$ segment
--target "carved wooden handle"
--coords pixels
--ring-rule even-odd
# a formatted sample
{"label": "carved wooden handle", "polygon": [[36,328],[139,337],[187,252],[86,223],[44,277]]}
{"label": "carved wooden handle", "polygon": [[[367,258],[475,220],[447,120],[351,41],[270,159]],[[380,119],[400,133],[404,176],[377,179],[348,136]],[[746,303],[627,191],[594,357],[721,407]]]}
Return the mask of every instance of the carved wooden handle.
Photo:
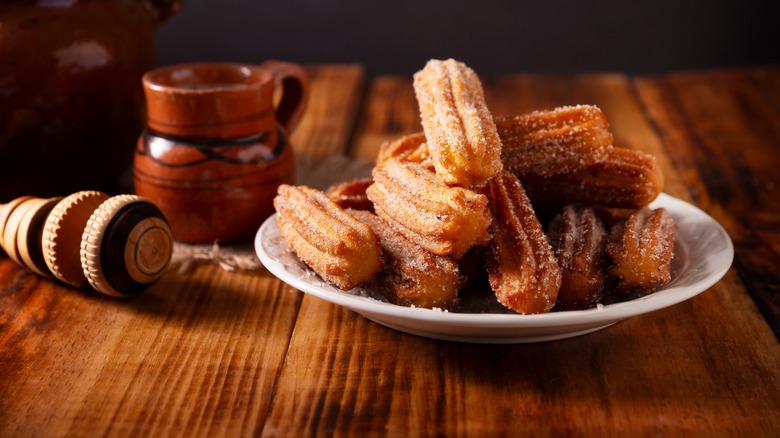
{"label": "carved wooden handle", "polygon": [[90,286],[103,293],[114,296],[126,296],[138,294],[161,277],[172,256],[173,242],[171,230],[162,212],[148,199],[133,195],[122,195],[111,197],[101,192],[82,191],[63,198],[41,199],[27,196],[0,205],[0,245],[11,259],[41,275],[55,278],[67,284],[78,287]]}

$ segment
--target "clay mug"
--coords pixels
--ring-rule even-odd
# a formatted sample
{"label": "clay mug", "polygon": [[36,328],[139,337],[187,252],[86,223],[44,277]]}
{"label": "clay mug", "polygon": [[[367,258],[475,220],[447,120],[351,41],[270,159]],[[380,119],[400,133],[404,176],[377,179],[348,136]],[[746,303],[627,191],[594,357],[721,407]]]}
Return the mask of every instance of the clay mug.
{"label": "clay mug", "polygon": [[170,223],[174,239],[187,243],[236,242],[251,238],[265,219],[273,213],[272,201],[280,184],[294,182],[294,155],[288,139],[304,113],[308,98],[309,81],[303,69],[295,64],[278,61],[268,61],[259,66],[230,63],[195,63],[159,68],[146,73],[142,80],[146,98],[147,127],[138,140],[134,162],[134,184],[136,193],[151,199],[163,212]]}

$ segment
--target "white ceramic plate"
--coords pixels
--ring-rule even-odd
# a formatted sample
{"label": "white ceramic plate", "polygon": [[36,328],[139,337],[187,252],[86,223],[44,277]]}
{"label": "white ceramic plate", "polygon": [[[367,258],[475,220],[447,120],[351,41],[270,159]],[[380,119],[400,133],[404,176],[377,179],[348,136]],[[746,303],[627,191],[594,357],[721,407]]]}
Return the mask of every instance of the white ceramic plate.
{"label": "white ceramic plate", "polygon": [[733,260],[733,244],[725,231],[716,221],[701,210],[685,202],[662,193],[650,207],[665,207],[678,224],[675,258],[672,265],[672,282],[653,294],[632,300],[581,311],[561,311],[537,315],[441,312],[443,311],[399,306],[368,297],[365,290],[358,288],[345,292],[323,281],[300,261],[283,240],[273,216],[266,220],[256,235],[255,247],[260,260],[271,273],[295,288],[330,302],[350,309],[382,325],[404,332],[421,336],[452,341],[483,343],[522,343],[548,341],[578,336],[604,328],[624,319],[668,307],[693,297],[708,289],[725,275]]}

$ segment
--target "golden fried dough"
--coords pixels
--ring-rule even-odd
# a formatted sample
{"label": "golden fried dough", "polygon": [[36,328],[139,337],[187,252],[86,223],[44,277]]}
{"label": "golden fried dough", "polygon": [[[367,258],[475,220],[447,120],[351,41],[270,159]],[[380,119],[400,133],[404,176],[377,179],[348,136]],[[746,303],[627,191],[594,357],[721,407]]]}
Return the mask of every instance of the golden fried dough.
{"label": "golden fried dough", "polygon": [[360,221],[370,226],[379,238],[383,253],[384,267],[376,276],[370,287],[381,292],[390,302],[401,305],[428,308],[452,309],[457,304],[458,290],[463,282],[463,278],[459,273],[458,264],[454,259],[433,254],[407,239],[379,217],[367,211],[352,211],[351,213]]}
{"label": "golden fried dough", "polygon": [[363,224],[333,202],[323,192],[304,186],[281,185],[273,202],[277,212],[277,223],[285,239],[295,251],[299,258],[326,281],[334,284],[343,290],[348,290],[360,284],[368,282],[381,267],[381,250],[378,239],[369,226]]}
{"label": "golden fried dough", "polygon": [[373,171],[374,184],[367,189],[367,195],[374,204],[376,213],[406,237],[434,254],[459,258],[474,244],[485,244],[489,238],[488,228],[491,221],[486,196],[465,188],[448,186],[439,180],[433,172],[415,163],[389,159],[383,165],[375,167]]}
{"label": "golden fried dough", "polygon": [[568,173],[563,173],[546,177],[530,174],[518,175],[533,202],[555,202],[561,205],[576,203],[608,207],[637,209],[645,206],[654,200],[663,189],[663,175],[654,156],[637,151],[614,147],[609,149],[605,160]]}
{"label": "golden fried dough", "polygon": [[674,245],[677,226],[664,208],[655,209],[643,208],[630,216],[626,221],[618,224],[612,228],[607,245],[606,251],[613,263],[607,270],[609,276],[618,279],[617,290],[627,292],[635,288],[650,293],[657,286],[668,284],[671,279],[671,263],[674,253]]}
{"label": "golden fried dough", "polygon": [[362,178],[335,184],[329,187],[325,193],[332,201],[342,208],[349,209],[373,211],[373,205],[366,195],[366,190],[373,182],[372,178]]}
{"label": "golden fried dough", "polygon": [[486,105],[480,80],[474,71],[461,62],[449,59],[445,61],[430,60],[423,69],[414,75],[414,88],[419,106],[423,129],[428,142],[428,149],[438,176],[445,184],[465,187],[481,187],[502,168],[501,157],[501,143],[491,114]]}
{"label": "golden fried dough", "polygon": [[541,176],[549,176],[561,173],[568,173],[599,162],[606,159],[607,151],[612,147],[613,137],[608,128],[607,119],[598,107],[590,105],[562,106],[553,110],[537,111],[525,115],[498,117],[495,119],[497,130],[503,144],[502,156],[503,166],[518,175],[531,174]]}
{"label": "golden fried dough", "polygon": [[561,269],[562,277],[561,287],[558,294],[556,308],[575,310],[591,308],[602,300],[605,283],[605,248],[607,232],[603,224],[591,207],[569,205],[551,222],[549,229],[549,236]]}
{"label": "golden fried dough", "polygon": [[489,182],[485,189],[493,215],[492,238],[485,259],[490,284],[498,300],[505,306],[518,312],[528,314],[549,312],[555,303],[561,283],[561,273],[555,256],[521,184],[515,176],[507,171],[503,171]]}

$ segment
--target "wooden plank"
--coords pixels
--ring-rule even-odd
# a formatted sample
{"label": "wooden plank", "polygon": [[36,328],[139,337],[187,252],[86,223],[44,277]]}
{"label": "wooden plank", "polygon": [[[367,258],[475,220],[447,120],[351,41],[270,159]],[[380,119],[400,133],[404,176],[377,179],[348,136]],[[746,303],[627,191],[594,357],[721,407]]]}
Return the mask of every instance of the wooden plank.
{"label": "wooden plank", "polygon": [[359,107],[363,91],[364,70],[359,64],[334,64],[307,68],[312,85],[306,112],[300,124],[291,137],[291,141],[299,159],[304,161],[306,166],[335,154],[345,153],[351,135],[354,129],[355,117]]}
{"label": "wooden plank", "polygon": [[[251,272],[226,272],[214,264],[196,263],[185,273],[172,269],[142,296],[126,300],[111,299],[90,291],[75,290],[30,273],[3,255],[0,259],[0,436],[182,435],[187,436],[252,435],[262,428],[303,295],[287,286],[263,269]],[[353,128],[355,108],[362,92],[362,69],[357,66],[325,66],[308,68],[312,78],[312,99],[307,114],[292,138],[299,155],[322,156],[343,152]]]}
{"label": "wooden plank", "polygon": [[671,159],[679,169],[697,204],[714,216],[728,231],[736,246],[736,267],[776,335],[780,338],[780,228],[780,174],[777,170],[780,166],[780,67],[684,73],[644,77],[636,80],[637,92],[663,139]]}
{"label": "wooden plank", "polygon": [[[305,297],[264,430],[266,434],[325,435],[373,431],[393,435],[415,435],[550,434],[615,436],[695,433],[758,435],[780,430],[780,375],[775,364],[780,363],[778,344],[745,291],[738,275],[732,269],[722,281],[703,294],[682,304],[622,322],[594,334],[560,342],[514,346],[482,346],[436,341],[398,333],[329,303]],[[485,81],[488,104],[494,111],[508,114],[567,104],[594,103],[604,108],[619,144],[656,153],[667,175],[667,192],[689,200],[689,194],[624,75],[549,77],[525,76],[503,77]],[[410,78],[380,78],[370,88],[353,142],[353,155],[372,158],[381,140],[420,129],[414,122],[417,107],[410,95]]]}
{"label": "wooden plank", "polygon": [[412,86],[408,78],[395,76],[382,76],[373,79],[369,85],[364,106],[359,116],[356,128],[356,133],[350,148],[350,155],[357,159],[374,160],[379,147],[383,143],[408,134],[421,131],[420,119]]}
{"label": "wooden plank", "polygon": [[228,273],[213,265],[200,265],[186,276],[170,272],[142,296],[127,301],[105,298],[92,292],[70,289],[22,270],[6,259],[2,263],[2,278],[7,279],[0,295],[1,323],[0,396],[0,436],[121,434],[134,433],[142,435],[168,433],[181,429],[199,430],[206,434],[219,431],[249,433],[263,419],[277,370],[282,362],[301,296],[282,286],[270,273]]}

